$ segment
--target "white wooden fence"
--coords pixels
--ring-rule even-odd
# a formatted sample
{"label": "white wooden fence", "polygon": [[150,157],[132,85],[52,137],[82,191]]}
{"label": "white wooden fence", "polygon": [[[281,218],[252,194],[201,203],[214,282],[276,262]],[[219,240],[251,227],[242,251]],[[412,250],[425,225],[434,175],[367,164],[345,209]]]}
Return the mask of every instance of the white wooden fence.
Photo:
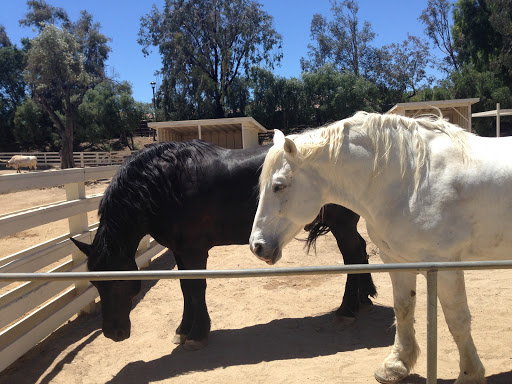
{"label": "white wooden fence", "polygon": [[[86,196],[84,182],[112,178],[119,166],[107,166],[95,168],[82,168],[4,175],[0,176],[0,195],[25,190],[33,190],[64,185],[66,190],[66,201],[49,204],[0,215],[0,238],[38,226],[67,218],[69,223],[69,233],[0,259],[0,273],[35,272],[50,269],[51,272],[77,272],[86,271],[86,260],[69,239],[70,235],[88,243],[92,242],[98,223],[88,225],[87,212],[97,210],[102,194]],[[44,282],[32,281],[11,288],[6,281],[0,281],[0,372],[80,311],[89,311],[98,295],[97,290],[86,281],[68,282]],[[139,244],[136,260],[139,267],[147,265],[152,258],[166,249],[147,236]]]}
{"label": "white wooden fence", "polygon": [[[74,152],[73,155],[76,167],[111,165],[122,164],[127,156],[128,156],[136,151],[115,151],[111,152]],[[28,153],[16,152],[0,152],[0,160],[8,161],[13,155],[30,155],[38,157],[38,165],[43,165],[60,166],[60,156],[58,152],[32,152]]]}

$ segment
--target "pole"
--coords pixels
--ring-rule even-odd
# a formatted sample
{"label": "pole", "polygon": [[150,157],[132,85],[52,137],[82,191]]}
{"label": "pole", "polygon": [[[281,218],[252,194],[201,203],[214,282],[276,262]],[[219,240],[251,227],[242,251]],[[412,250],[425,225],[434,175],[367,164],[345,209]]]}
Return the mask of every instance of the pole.
{"label": "pole", "polygon": [[500,137],[500,103],[497,103],[496,108],[497,106],[496,113],[496,137]]}
{"label": "pole", "polygon": [[427,384],[437,384],[437,270],[429,270],[427,273]]}
{"label": "pole", "polygon": [[155,89],[156,83],[153,81],[150,83],[152,87],[152,92],[153,96],[152,101],[153,107],[154,117],[153,121],[156,122],[156,112],[155,95]]}

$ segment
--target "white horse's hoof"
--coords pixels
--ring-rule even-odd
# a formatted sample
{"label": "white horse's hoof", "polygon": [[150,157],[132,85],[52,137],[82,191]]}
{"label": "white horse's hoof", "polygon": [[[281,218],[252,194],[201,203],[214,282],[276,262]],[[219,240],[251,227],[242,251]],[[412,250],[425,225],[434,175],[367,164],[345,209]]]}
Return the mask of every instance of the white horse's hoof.
{"label": "white horse's hoof", "polygon": [[394,384],[399,382],[409,375],[407,369],[401,370],[400,368],[399,372],[392,372],[388,370],[383,367],[381,367],[374,372],[374,376],[376,380],[380,383],[385,384]]}
{"label": "white horse's hoof", "polygon": [[193,351],[203,349],[208,344],[208,340],[206,339],[200,341],[194,340],[186,340],[183,345],[183,348],[186,350]]}
{"label": "white horse's hoof", "polygon": [[187,336],[182,334],[175,334],[172,341],[174,344],[178,344],[180,345],[185,343],[187,339]]}

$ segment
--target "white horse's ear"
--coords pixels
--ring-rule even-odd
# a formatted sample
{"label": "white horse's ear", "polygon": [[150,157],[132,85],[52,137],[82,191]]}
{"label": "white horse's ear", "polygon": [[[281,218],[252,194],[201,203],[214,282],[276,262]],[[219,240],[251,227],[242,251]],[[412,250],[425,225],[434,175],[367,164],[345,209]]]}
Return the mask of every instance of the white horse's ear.
{"label": "white horse's ear", "polygon": [[284,144],[283,146],[285,153],[294,157],[297,155],[297,148],[294,142],[290,139],[285,137],[284,140]]}
{"label": "white horse's ear", "polygon": [[284,134],[280,131],[281,130],[276,129],[274,131],[273,143],[276,144],[280,144],[284,142],[285,138]]}

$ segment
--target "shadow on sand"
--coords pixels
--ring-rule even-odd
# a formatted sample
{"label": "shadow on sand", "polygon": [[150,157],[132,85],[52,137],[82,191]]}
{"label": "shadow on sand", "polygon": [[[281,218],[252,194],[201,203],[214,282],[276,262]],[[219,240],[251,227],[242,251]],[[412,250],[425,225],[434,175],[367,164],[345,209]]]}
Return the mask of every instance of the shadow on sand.
{"label": "shadow on sand", "polygon": [[[24,374],[27,364],[30,365],[30,369],[32,377],[40,377],[54,362],[57,358],[65,349],[83,339],[86,338],[56,364],[52,371],[47,374],[42,378],[41,383],[50,383],[64,365],[72,362],[75,356],[89,344],[94,341],[97,337],[102,335],[101,328],[101,314],[99,310],[92,314],[85,314],[81,315],[62,326],[48,337],[16,361],[4,371],[0,373],[0,383],[22,383]],[[172,253],[166,253],[161,256],[152,262],[148,270],[169,270],[174,268],[176,264]],[[142,284],[141,292],[135,297],[133,305],[135,308],[148,292],[157,282],[153,280],[144,280]],[[22,379],[16,381],[18,377]]]}
{"label": "shadow on sand", "polygon": [[333,322],[333,313],[310,317],[278,319],[265,324],[260,324],[239,329],[220,330],[212,331],[207,348],[195,352],[187,351],[180,347],[175,348],[170,354],[148,362],[139,361],[128,363],[109,383],[113,384],[130,383],[144,383],[157,382],[194,371],[207,371],[222,367],[257,364],[266,361],[312,358],[320,356],[334,355],[339,352],[386,346],[392,345],[394,338],[394,314],[391,307],[375,306],[371,311],[361,314],[354,325],[342,327]]}

